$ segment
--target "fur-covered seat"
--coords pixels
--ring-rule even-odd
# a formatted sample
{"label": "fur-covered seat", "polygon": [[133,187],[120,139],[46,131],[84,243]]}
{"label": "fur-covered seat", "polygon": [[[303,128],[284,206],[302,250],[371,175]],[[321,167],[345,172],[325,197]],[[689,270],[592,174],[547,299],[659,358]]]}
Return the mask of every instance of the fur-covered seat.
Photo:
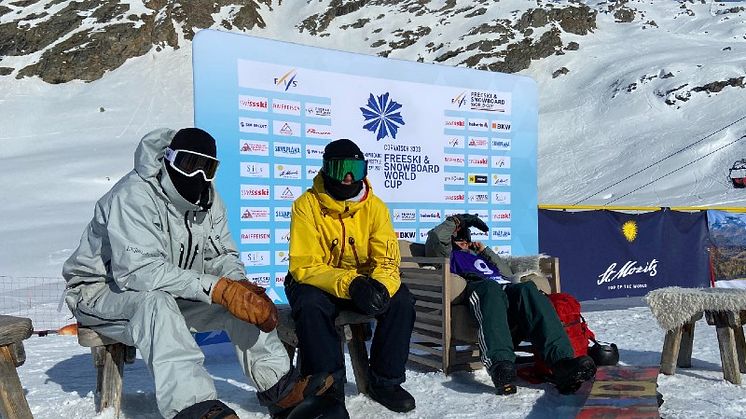
{"label": "fur-covered seat", "polygon": [[722,364],[724,379],[735,384],[741,384],[741,373],[746,373],[746,343],[742,326],[746,320],[746,290],[733,289],[665,287],[648,293],[645,300],[658,323],[666,332],[661,357],[661,372],[668,375],[675,374],[676,367],[691,367],[695,323],[704,316],[708,324],[716,327]]}

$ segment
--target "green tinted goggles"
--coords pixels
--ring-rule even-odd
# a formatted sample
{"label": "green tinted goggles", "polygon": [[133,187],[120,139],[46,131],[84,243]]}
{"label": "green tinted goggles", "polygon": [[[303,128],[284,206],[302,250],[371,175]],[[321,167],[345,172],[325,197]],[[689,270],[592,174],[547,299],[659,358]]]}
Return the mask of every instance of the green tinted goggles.
{"label": "green tinted goggles", "polygon": [[334,159],[330,160],[324,160],[322,169],[326,175],[340,182],[343,182],[348,174],[352,177],[351,181],[353,182],[362,180],[367,174],[367,160],[345,159]]}

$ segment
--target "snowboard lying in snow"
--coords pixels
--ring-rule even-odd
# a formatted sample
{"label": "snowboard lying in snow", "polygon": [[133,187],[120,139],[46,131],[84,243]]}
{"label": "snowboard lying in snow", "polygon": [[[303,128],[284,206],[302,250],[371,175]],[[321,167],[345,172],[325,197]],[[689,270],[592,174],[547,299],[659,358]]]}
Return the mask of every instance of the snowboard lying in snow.
{"label": "snowboard lying in snow", "polygon": [[638,419],[659,418],[659,403],[656,383],[660,367],[612,366],[599,367],[594,380],[586,383],[572,396],[577,398],[581,406],[576,419],[592,419],[609,418]]}

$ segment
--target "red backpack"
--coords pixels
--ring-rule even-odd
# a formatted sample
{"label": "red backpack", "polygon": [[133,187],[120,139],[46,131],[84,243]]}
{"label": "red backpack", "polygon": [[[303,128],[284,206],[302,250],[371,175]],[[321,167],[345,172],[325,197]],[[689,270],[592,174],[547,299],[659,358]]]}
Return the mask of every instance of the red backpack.
{"label": "red backpack", "polygon": [[[589,341],[595,341],[595,335],[588,327],[587,323],[580,313],[580,303],[571,294],[565,293],[556,293],[547,295],[557,314],[567,334],[574,351],[574,357],[588,355]],[[545,377],[551,374],[551,370],[538,353],[534,353],[535,362],[533,366],[528,366],[518,369],[518,375],[530,382],[535,383],[539,383],[543,381]]]}
{"label": "red backpack", "polygon": [[576,357],[588,354],[588,345],[589,341],[595,341],[595,334],[589,329],[587,324],[580,312],[580,303],[571,295],[567,293],[557,293],[548,295],[549,300],[555,309],[564,327],[574,351],[574,356]]}

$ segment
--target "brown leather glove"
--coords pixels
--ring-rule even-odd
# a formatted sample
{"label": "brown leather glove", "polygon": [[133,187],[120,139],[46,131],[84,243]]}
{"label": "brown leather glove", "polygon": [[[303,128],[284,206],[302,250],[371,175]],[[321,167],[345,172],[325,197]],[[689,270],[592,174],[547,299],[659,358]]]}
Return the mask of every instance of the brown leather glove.
{"label": "brown leather glove", "polygon": [[265,289],[250,282],[242,280],[238,281],[221,277],[214,286],[212,297],[212,301],[225,307],[232,314],[236,317],[242,320],[256,325],[264,332],[270,332],[276,328],[278,321],[278,315],[276,306],[266,294]]}

